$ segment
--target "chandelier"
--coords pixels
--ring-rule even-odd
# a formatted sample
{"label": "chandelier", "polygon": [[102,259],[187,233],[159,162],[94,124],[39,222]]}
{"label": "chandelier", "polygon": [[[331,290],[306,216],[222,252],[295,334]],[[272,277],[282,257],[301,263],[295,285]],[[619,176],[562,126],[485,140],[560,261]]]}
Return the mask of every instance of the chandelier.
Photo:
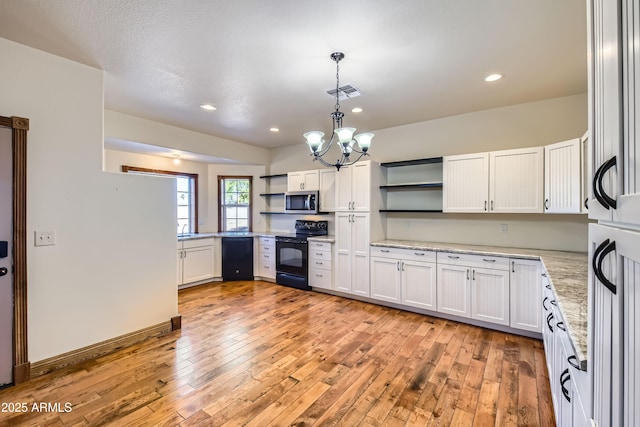
{"label": "chandelier", "polygon": [[[340,98],[339,75],[339,62],[346,56],[341,52],[335,52],[330,55],[332,60],[336,62],[336,97],[335,110],[330,115],[333,127],[330,140],[325,147],[324,132],[318,131],[310,131],[303,134],[315,161],[319,161],[323,165],[329,167],[334,167],[338,170],[343,166],[352,165],[364,156],[368,156],[368,150],[370,147],[372,138],[374,137],[374,133],[363,133],[353,136],[356,129],[342,126],[342,119],[345,115],[340,111],[339,96]],[[325,156],[329,157],[329,152],[332,147],[334,140],[340,151],[340,156],[335,163],[326,160]],[[353,153],[356,153],[352,158]]]}

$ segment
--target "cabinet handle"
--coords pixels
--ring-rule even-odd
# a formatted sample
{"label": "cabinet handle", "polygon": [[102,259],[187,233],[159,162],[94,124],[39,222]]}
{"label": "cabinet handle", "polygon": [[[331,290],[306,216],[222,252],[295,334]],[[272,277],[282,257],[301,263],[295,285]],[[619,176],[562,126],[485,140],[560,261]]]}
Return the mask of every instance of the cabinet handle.
{"label": "cabinet handle", "polygon": [[548,297],[546,297],[543,299],[542,306],[543,304],[543,308],[546,312],[547,311],[549,310],[546,306],[545,304],[548,299]]}
{"label": "cabinet handle", "polygon": [[616,200],[607,195],[604,190],[602,180],[603,182],[604,175],[610,168],[616,165],[616,157],[614,156],[609,160],[601,165],[594,174],[592,182],[592,187],[593,193],[599,203],[608,210],[611,208],[615,209],[617,208],[617,204]]}
{"label": "cabinet handle", "polygon": [[515,273],[515,263],[516,262],[512,261],[512,272]]}
{"label": "cabinet handle", "polygon": [[553,305],[557,307],[558,305],[558,304],[556,300],[550,300],[550,303]]}
{"label": "cabinet handle", "polygon": [[401,271],[404,271],[404,261],[402,261],[401,264]]}
{"label": "cabinet handle", "polygon": [[387,250],[381,249],[380,252],[387,253],[391,251]]}
{"label": "cabinet handle", "polygon": [[457,256],[454,256],[448,255],[448,258],[453,259],[458,259],[461,257]]}
{"label": "cabinet handle", "polygon": [[544,207],[546,211],[547,210],[549,209],[548,205],[549,199],[545,199],[544,203]]}
{"label": "cabinet handle", "polygon": [[316,252],[316,255],[319,256],[323,256],[323,253],[321,252]]}
{"label": "cabinet handle", "polygon": [[270,256],[268,255],[263,255],[265,259],[266,258],[270,258]]}
{"label": "cabinet handle", "polygon": [[590,199],[586,198],[585,197],[584,205],[585,209],[589,210],[588,209],[588,200]]}
{"label": "cabinet handle", "polygon": [[467,270],[467,280],[471,279],[470,278],[469,273],[470,273],[468,268]]}
{"label": "cabinet handle", "polygon": [[594,252],[592,262],[592,266],[594,273],[600,282],[615,295],[617,292],[617,286],[607,279],[602,270],[602,264],[604,259],[608,254],[616,249],[616,245],[615,241],[611,242],[607,238],[604,242],[599,245]]}
{"label": "cabinet handle", "polygon": [[551,332],[553,333],[553,328],[551,323],[554,317],[553,312],[551,312],[547,317],[547,324],[550,331]]}
{"label": "cabinet handle", "polygon": [[267,269],[271,269],[270,268],[269,266],[263,266],[263,268]]}
{"label": "cabinet handle", "polygon": [[494,209],[494,202],[495,201],[491,200],[491,206],[490,210],[493,211]]}
{"label": "cabinet handle", "polygon": [[323,265],[323,262],[316,261],[316,263],[315,261],[316,265]]}
{"label": "cabinet handle", "polygon": [[414,252],[415,255],[420,256],[424,256],[425,254],[426,253],[418,252]]}
{"label": "cabinet handle", "polygon": [[497,261],[494,259],[484,259],[483,257],[483,261],[487,262],[491,262],[492,263]]}
{"label": "cabinet handle", "polygon": [[577,357],[574,355],[568,357],[567,362],[576,369],[579,370],[581,370],[577,362]]}
{"label": "cabinet handle", "polygon": [[565,322],[562,321],[558,322],[556,326],[563,331],[567,332],[566,331],[566,326],[565,328],[564,323]]}
{"label": "cabinet handle", "polygon": [[323,277],[323,275],[321,274],[317,274],[316,272],[316,276],[319,277]]}
{"label": "cabinet handle", "polygon": [[566,368],[562,373],[560,377],[560,382],[562,393],[565,398],[569,402],[571,402],[571,399],[569,395],[569,390],[565,387],[565,383],[570,380],[571,376],[570,375],[569,368]]}
{"label": "cabinet handle", "polygon": [[547,274],[545,273],[541,273],[542,278],[543,277],[547,277]]}
{"label": "cabinet handle", "polygon": [[400,261],[397,261],[397,271],[400,271]]}
{"label": "cabinet handle", "polygon": [[484,204],[484,211],[487,211],[487,202],[485,199]]}
{"label": "cabinet handle", "polygon": [[477,280],[475,278],[475,269],[473,269],[472,272],[472,279],[473,281]]}

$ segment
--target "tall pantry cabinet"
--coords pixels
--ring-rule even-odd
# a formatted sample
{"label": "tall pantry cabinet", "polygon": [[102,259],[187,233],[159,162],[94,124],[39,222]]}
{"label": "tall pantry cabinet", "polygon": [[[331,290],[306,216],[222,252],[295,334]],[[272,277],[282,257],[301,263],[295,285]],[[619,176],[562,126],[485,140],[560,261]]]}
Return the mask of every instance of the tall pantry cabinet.
{"label": "tall pantry cabinet", "polygon": [[588,0],[589,60],[589,122],[590,126],[592,182],[589,200],[589,218],[599,222],[589,225],[589,254],[590,260],[589,283],[589,336],[588,367],[593,385],[591,415],[597,426],[640,426],[640,314],[640,62],[640,0]]}
{"label": "tall pantry cabinet", "polygon": [[[342,167],[337,171],[335,179],[336,192],[335,237],[335,250],[336,273],[334,289],[338,291],[368,297],[370,296],[369,255],[371,241],[384,239],[385,231],[382,216],[377,214],[383,203],[382,193],[380,189],[381,177],[381,171],[378,163],[371,161],[360,161],[350,166]],[[375,211],[375,215],[370,214]]]}

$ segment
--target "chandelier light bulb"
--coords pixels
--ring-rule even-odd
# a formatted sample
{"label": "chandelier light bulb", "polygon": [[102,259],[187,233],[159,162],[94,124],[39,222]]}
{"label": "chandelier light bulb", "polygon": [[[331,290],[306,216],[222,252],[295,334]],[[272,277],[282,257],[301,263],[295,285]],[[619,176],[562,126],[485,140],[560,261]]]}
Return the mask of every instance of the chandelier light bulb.
{"label": "chandelier light bulb", "polygon": [[339,128],[334,131],[338,138],[341,144],[346,144],[352,141],[353,139],[353,134],[356,130],[356,128],[344,127],[340,128]]}
{"label": "chandelier light bulb", "polygon": [[368,150],[371,144],[372,138],[374,137],[374,133],[363,133],[355,136],[354,138],[357,142],[361,150],[365,152]]}
{"label": "chandelier light bulb", "polygon": [[307,145],[308,145],[312,153],[314,153],[322,149],[323,142],[325,141],[321,138],[324,136],[324,132],[318,131],[312,131],[306,132],[303,136],[305,137]]}

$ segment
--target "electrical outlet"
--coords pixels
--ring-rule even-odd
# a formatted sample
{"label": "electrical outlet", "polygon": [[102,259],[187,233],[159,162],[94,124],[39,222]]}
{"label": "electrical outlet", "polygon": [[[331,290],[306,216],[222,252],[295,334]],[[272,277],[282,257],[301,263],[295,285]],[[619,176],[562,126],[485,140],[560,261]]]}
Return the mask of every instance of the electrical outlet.
{"label": "electrical outlet", "polygon": [[500,224],[500,232],[505,234],[508,233],[508,224]]}
{"label": "electrical outlet", "polygon": [[35,246],[46,246],[55,245],[55,231],[35,231]]}

